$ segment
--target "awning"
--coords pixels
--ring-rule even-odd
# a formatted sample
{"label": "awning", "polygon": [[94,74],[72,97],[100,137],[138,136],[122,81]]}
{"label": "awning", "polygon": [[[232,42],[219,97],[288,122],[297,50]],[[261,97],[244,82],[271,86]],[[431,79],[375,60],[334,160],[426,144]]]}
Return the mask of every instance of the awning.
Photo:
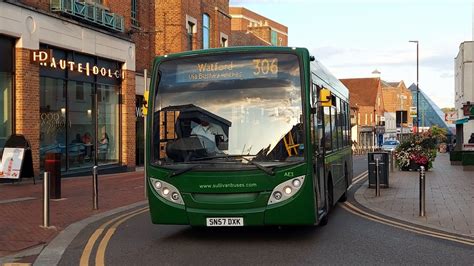
{"label": "awning", "polygon": [[458,124],[463,124],[468,122],[469,118],[465,117],[466,118],[462,118],[455,121],[455,124],[460,125]]}

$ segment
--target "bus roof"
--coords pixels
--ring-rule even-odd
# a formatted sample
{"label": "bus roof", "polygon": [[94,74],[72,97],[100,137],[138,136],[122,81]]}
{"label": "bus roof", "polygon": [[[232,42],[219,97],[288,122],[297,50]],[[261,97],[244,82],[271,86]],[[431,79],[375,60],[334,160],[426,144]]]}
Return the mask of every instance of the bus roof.
{"label": "bus roof", "polygon": [[331,90],[331,92],[335,94],[339,97],[347,102],[349,101],[349,91],[342,82],[329,72],[318,60],[314,60],[311,64],[311,70],[313,82],[320,86],[324,87]]}
{"label": "bus roof", "polygon": [[273,52],[285,52],[290,53],[307,52],[309,51],[305,48],[274,46],[241,46],[237,47],[233,47],[213,48],[208,49],[194,50],[182,52],[169,54],[161,56],[156,57],[155,61],[164,59],[165,58],[175,58],[191,56],[202,55],[210,55],[218,53],[227,53],[227,52],[231,53],[240,52],[260,52],[264,51]]}

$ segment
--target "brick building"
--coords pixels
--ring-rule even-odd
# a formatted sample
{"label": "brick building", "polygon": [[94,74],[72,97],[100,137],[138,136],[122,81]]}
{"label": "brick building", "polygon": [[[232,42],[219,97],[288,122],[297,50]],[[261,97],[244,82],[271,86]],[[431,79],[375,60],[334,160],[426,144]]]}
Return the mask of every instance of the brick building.
{"label": "brick building", "polygon": [[369,150],[373,149],[380,144],[383,139],[384,127],[383,119],[384,111],[384,105],[381,82],[380,78],[356,78],[352,79],[341,79],[341,82],[349,89],[350,95],[350,105],[357,115],[356,119],[358,136],[354,139],[362,149]]}
{"label": "brick building", "polygon": [[232,38],[232,46],[260,45],[288,46],[288,28],[285,26],[275,21],[242,7],[229,7],[229,13],[232,18],[231,22]]}
{"label": "brick building", "polygon": [[42,170],[45,157],[47,153],[60,153],[62,170],[66,175],[88,171],[96,161],[101,169],[134,169],[139,162],[142,132],[139,108],[145,82],[143,71],[150,68],[154,56],[186,50],[216,47],[229,45],[231,33],[231,24],[227,0],[207,0],[195,1],[173,0],[168,1],[106,0],[67,1],[63,0],[2,0],[0,4],[0,51],[2,58],[0,65],[0,110],[5,110],[0,116],[0,148],[11,133],[22,134],[31,142],[34,168],[36,176]]}
{"label": "brick building", "polygon": [[402,135],[410,134],[413,126],[413,120],[410,116],[410,108],[412,105],[412,97],[411,92],[405,85],[403,81],[397,82],[387,82],[382,80],[382,92],[385,111],[384,115],[385,119],[385,130],[384,139],[403,139]]}
{"label": "brick building", "polygon": [[[229,0],[198,0],[194,1],[184,0],[174,0],[162,1],[156,0],[151,4],[146,1],[131,1],[137,4],[135,18],[125,19],[130,22],[130,36],[137,47],[136,72],[136,119],[136,164],[143,165],[144,155],[143,118],[140,111],[145,84],[143,70],[152,68],[151,63],[156,55],[161,55],[191,50],[231,46],[231,18],[228,13],[229,5]],[[150,84],[148,79],[146,84]]]}

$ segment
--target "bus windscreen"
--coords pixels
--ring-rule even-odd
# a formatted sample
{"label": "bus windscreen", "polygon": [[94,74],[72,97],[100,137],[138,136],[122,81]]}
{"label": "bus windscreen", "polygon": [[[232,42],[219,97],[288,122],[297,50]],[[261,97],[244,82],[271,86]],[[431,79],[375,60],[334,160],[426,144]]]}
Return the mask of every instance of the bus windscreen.
{"label": "bus windscreen", "polygon": [[213,158],[218,158],[241,155],[249,155],[253,161],[268,164],[304,160],[304,149],[302,99],[300,69],[298,57],[294,54],[250,53],[230,53],[221,55],[186,57],[165,61],[160,64],[158,69],[159,79],[154,100],[153,135],[154,161],[163,164],[173,164]]}

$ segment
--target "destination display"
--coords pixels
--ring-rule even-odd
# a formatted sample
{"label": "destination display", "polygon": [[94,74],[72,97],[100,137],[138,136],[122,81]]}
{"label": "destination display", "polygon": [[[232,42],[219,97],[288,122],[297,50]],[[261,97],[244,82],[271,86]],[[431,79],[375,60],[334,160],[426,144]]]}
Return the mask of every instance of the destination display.
{"label": "destination display", "polygon": [[212,62],[181,63],[177,65],[176,74],[176,83],[190,82],[211,81],[243,79],[270,78],[274,78],[278,77],[279,70],[278,59],[273,57],[271,58],[260,58],[240,60],[235,60]]}

